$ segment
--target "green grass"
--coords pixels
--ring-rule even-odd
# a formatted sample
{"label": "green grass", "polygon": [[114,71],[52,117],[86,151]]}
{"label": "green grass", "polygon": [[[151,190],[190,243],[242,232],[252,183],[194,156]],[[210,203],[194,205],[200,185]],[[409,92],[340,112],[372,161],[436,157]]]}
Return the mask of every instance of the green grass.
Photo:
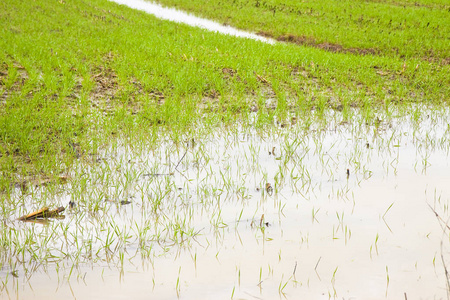
{"label": "green grass", "polygon": [[311,45],[325,43],[340,45],[345,49],[354,49],[369,50],[380,54],[398,56],[404,58],[418,58],[440,60],[449,63],[450,51],[448,44],[448,38],[450,34],[450,26],[448,13],[450,8],[448,1],[430,1],[426,0],[418,1],[401,0],[393,1],[334,1],[330,0],[312,1],[270,0],[256,0],[252,1],[234,0],[215,1],[205,0],[196,1],[164,0],[157,0],[162,4],[175,7],[237,27],[263,33],[276,38],[301,37],[297,40]]}
{"label": "green grass", "polygon": [[[289,113],[331,107],[345,110],[352,106],[361,106],[368,117],[373,107],[387,107],[392,103],[424,102],[429,103],[447,103],[450,83],[449,66],[440,59],[448,56],[448,48],[442,48],[442,36],[449,32],[442,21],[438,31],[423,29],[429,34],[423,37],[416,35],[404,54],[392,56],[383,34],[371,33],[370,49],[377,45],[383,55],[360,55],[349,53],[335,53],[316,48],[281,43],[274,45],[217,34],[179,24],[159,20],[147,14],[103,0],[50,2],[41,0],[26,2],[7,0],[0,3],[0,58],[0,190],[7,190],[24,180],[57,176],[68,171],[74,159],[90,159],[102,145],[118,137],[135,141],[153,141],[152,132],[162,126],[173,133],[173,139],[180,139],[183,133],[194,130],[199,118],[203,118],[204,124],[233,122],[237,118],[244,118],[252,111],[257,111],[261,121],[270,123],[277,114],[282,119]],[[447,12],[444,4],[430,4],[432,14],[426,17],[438,22]],[[273,24],[283,27],[283,19],[275,19],[265,25],[275,30],[270,35],[297,34],[294,29],[281,32]],[[339,42],[318,31],[315,40],[320,41]],[[367,47],[353,43],[359,39],[357,33],[344,47]],[[236,17],[236,25],[259,31],[268,30],[248,24],[240,25]],[[423,58],[428,48],[434,51],[430,61]],[[241,10],[232,10],[246,20],[244,5]],[[220,9],[225,14],[235,6],[225,5]],[[353,9],[369,9],[364,7],[347,3]],[[215,6],[200,5],[206,12]],[[272,105],[266,105],[267,98],[273,98]],[[420,43],[428,43],[429,47],[420,47]],[[408,5],[407,10],[419,10]]]}

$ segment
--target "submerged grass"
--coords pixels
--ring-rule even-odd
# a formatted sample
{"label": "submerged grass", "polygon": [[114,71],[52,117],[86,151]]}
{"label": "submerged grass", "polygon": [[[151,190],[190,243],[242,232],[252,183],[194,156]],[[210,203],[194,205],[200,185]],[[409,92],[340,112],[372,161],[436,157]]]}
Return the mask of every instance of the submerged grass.
{"label": "submerged grass", "polygon": [[[387,55],[360,55],[356,53],[333,53],[320,49],[281,43],[274,45],[217,34],[179,24],[159,20],[147,14],[103,0],[85,1],[61,1],[53,3],[47,1],[21,2],[8,0],[0,2],[0,20],[4,25],[0,30],[0,157],[1,171],[0,190],[10,190],[11,186],[58,178],[68,170],[74,159],[93,159],[99,147],[117,136],[150,144],[154,141],[153,132],[162,126],[172,132],[175,140],[180,139],[183,133],[195,130],[193,126],[201,117],[205,126],[247,117],[249,112],[258,111],[259,122],[273,122],[274,118],[283,119],[288,113],[316,109],[320,112],[331,106],[346,111],[352,106],[361,106],[369,117],[374,106],[388,107],[390,103],[417,102],[447,103],[449,93],[449,65],[423,60],[422,54],[405,54],[405,58]],[[439,59],[447,55],[439,44],[429,43]],[[429,18],[439,19],[439,15],[444,8],[438,4]],[[440,34],[445,34],[445,21],[435,39],[440,41]],[[377,45],[384,35],[373,36],[373,43]],[[417,36],[416,41],[428,39]]]}
{"label": "submerged grass", "polygon": [[[86,285],[91,290],[102,270],[119,273],[128,279],[126,286],[137,284],[141,295],[142,281],[128,280],[135,273],[148,279],[152,269],[157,291],[165,286],[171,290],[167,295],[182,296],[195,285],[195,279],[214,272],[219,277],[211,285],[215,290],[218,283],[229,285],[237,275],[239,283],[234,295],[241,293],[249,286],[263,288],[263,297],[272,292],[294,294],[309,281],[311,271],[319,273],[331,293],[340,296],[348,290],[341,280],[349,272],[356,277],[353,261],[367,259],[370,245],[373,268],[384,287],[385,266],[389,266],[392,279],[405,273],[395,265],[399,259],[411,266],[422,256],[421,267],[430,264],[442,232],[425,217],[435,218],[431,212],[421,210],[419,219],[416,205],[424,203],[423,196],[386,198],[368,201],[368,191],[397,190],[404,179],[392,175],[396,169],[412,169],[413,162],[427,156],[444,173],[450,134],[448,130],[448,111],[436,112],[424,108],[421,115],[413,116],[406,111],[398,110],[376,114],[380,121],[369,124],[359,112],[346,119],[343,113],[328,110],[322,115],[317,111],[304,115],[294,124],[280,124],[276,126],[249,126],[245,122],[194,132],[187,143],[176,143],[169,133],[161,131],[155,146],[135,145],[125,141],[98,152],[98,164],[80,161],[67,185],[30,188],[26,193],[16,192],[12,202],[2,202],[3,224],[0,236],[0,274],[2,278],[1,292],[28,298],[28,287],[16,291],[12,288],[24,279],[39,297],[42,285],[36,283],[44,273],[52,283],[60,281],[61,290],[68,290],[67,282],[72,282],[76,293]],[[49,222],[46,226],[15,221],[18,216],[44,205],[66,205],[71,200],[77,205],[65,212],[66,218]],[[443,276],[421,270],[403,282],[390,282],[390,294],[393,287],[404,291],[405,282],[415,282],[419,273],[431,279],[431,284],[421,292],[425,294],[443,280]],[[444,219],[448,213],[448,197],[445,189],[441,200],[433,202],[433,195],[426,197]],[[430,252],[408,246],[417,244],[417,232],[411,232],[409,223],[420,219],[419,239],[433,248]],[[426,190],[433,191],[432,182],[440,172],[433,169],[430,178],[419,176]],[[413,237],[408,245],[390,246],[385,237],[396,241],[409,234]],[[393,261],[390,253],[401,248],[402,254],[414,250],[416,255],[400,255]],[[340,253],[347,253],[349,260],[335,259]],[[209,269],[208,257],[219,263]],[[361,192],[360,188],[371,184],[373,189]],[[416,209],[408,214],[397,207]],[[296,263],[298,256],[302,258],[296,275]],[[322,288],[312,287],[315,293],[323,293]],[[165,279],[168,269],[172,269],[171,278]],[[418,166],[417,173],[425,170],[427,166]],[[368,264],[358,264],[363,272]],[[207,291],[195,292],[197,298]],[[191,274],[198,259],[199,267]],[[108,285],[105,297],[111,293]],[[152,264],[147,271],[144,264]],[[368,170],[375,176],[367,176]]]}

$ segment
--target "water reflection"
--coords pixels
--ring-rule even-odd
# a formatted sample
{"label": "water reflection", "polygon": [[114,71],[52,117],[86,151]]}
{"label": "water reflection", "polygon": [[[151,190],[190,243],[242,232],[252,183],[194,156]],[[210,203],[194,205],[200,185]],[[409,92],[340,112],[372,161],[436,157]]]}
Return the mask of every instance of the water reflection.
{"label": "water reflection", "polygon": [[197,17],[173,8],[164,7],[158,4],[140,0],[109,0],[120,4],[125,5],[131,8],[141,10],[153,15],[160,19],[172,21],[202,28],[207,30],[244,38],[247,38],[260,41],[271,44],[275,44],[275,41],[258,35],[233,28],[229,26],[225,26],[213,21]]}
{"label": "water reflection", "polygon": [[[422,111],[422,115],[398,117],[380,114],[372,125],[359,114],[347,119],[338,111],[325,116],[326,122],[308,120],[306,115],[274,127],[262,128],[246,124],[223,128],[216,127],[195,136],[186,136],[185,143],[177,143],[164,134],[156,147],[126,143],[101,152],[96,164],[81,164],[79,170],[57,195],[36,189],[13,201],[31,207],[43,199],[51,205],[67,205],[71,199],[77,203],[76,209],[68,211],[64,220],[51,222],[47,225],[6,221],[2,242],[9,247],[0,248],[0,261],[4,290],[18,298],[30,299],[34,295],[59,298],[108,299],[114,294],[141,299],[145,295],[158,299],[197,299],[252,298],[275,299],[285,294],[290,298],[319,299],[339,298],[368,299],[425,297],[444,298],[447,292],[445,267],[449,258],[448,226],[450,198],[449,177],[449,112]],[[16,218],[25,212],[16,211]],[[27,285],[18,290],[24,280]],[[48,296],[49,289],[56,292]]]}

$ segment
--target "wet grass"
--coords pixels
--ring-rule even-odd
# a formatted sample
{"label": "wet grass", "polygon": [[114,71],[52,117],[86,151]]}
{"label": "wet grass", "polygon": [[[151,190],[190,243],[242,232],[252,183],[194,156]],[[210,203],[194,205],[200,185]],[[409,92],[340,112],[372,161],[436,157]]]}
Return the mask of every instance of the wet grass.
{"label": "wet grass", "polygon": [[[258,111],[260,122],[273,122],[273,117],[284,118],[287,113],[332,107],[345,111],[354,106],[362,107],[370,118],[372,107],[387,107],[391,103],[417,102],[440,103],[448,101],[449,66],[426,61],[414,54],[406,60],[396,56],[359,55],[352,53],[333,53],[319,49],[288,44],[270,45],[250,40],[233,38],[178,24],[158,20],[147,14],[108,2],[99,0],[88,2],[83,1],[50,3],[46,1],[25,2],[5,1],[1,3],[0,21],[5,25],[0,30],[0,134],[1,190],[8,190],[13,186],[35,181],[55,180],[65,174],[76,159],[93,157],[103,143],[118,136],[133,139],[146,139],[152,144],[152,133],[159,125],[173,132],[175,139],[183,133],[195,129],[191,126],[200,118],[206,119],[204,124],[226,123],[246,116],[253,111]],[[439,14],[440,9],[434,9],[433,13]],[[433,44],[438,54],[440,48]]]}
{"label": "wet grass", "polygon": [[405,59],[414,58],[419,58],[445,64],[449,64],[450,51],[447,45],[450,28],[448,24],[448,11],[450,7],[447,1],[413,1],[405,0],[383,1],[332,1],[328,0],[314,1],[267,1],[263,0],[247,1],[232,0],[218,1],[209,1],[205,0],[193,2],[174,0],[160,0],[156,2],[193,12],[197,15],[212,19],[240,28],[257,32],[278,39],[326,49],[337,52],[350,52],[368,54],[388,55]]}

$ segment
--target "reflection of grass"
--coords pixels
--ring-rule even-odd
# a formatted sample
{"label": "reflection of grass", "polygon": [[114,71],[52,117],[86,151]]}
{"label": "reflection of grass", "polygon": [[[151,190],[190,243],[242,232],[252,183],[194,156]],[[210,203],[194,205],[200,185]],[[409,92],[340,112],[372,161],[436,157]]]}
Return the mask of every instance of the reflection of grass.
{"label": "reflection of grass", "polygon": [[[66,186],[51,185],[34,188],[1,202],[4,224],[0,233],[0,263],[9,272],[30,278],[42,271],[52,273],[53,268],[57,270],[57,277],[63,282],[72,279],[84,279],[87,268],[107,266],[124,275],[132,263],[139,267],[143,261],[152,263],[164,257],[180,258],[187,255],[199,274],[205,272],[205,257],[215,257],[219,261],[235,254],[245,258],[258,255],[251,246],[254,242],[270,254],[267,265],[261,261],[256,262],[254,272],[250,272],[243,267],[243,279],[259,279],[258,286],[268,291],[271,287],[281,295],[288,294],[303,281],[308,269],[298,269],[299,282],[295,277],[297,266],[291,263],[292,257],[285,247],[294,247],[297,256],[318,241],[308,235],[314,228],[321,228],[325,233],[320,244],[332,239],[335,247],[344,244],[366,258],[366,247],[360,248],[359,224],[371,226],[363,230],[380,230],[376,222],[354,221],[363,205],[360,197],[352,195],[363,180],[366,185],[371,183],[365,175],[366,169],[372,169],[379,178],[385,167],[390,170],[403,162],[394,161],[397,143],[404,145],[413,144],[412,148],[426,147],[430,151],[447,152],[449,131],[442,137],[442,128],[447,129],[447,113],[439,117],[431,111],[423,111],[429,118],[419,123],[430,129],[425,132],[419,126],[408,135],[391,125],[397,121],[407,128],[417,126],[418,116],[408,116],[397,119],[378,112],[377,117],[384,121],[374,121],[369,125],[361,115],[355,115],[349,120],[341,113],[328,110],[321,117],[327,122],[316,122],[312,113],[300,116],[295,125],[255,127],[239,124],[207,131],[203,126],[185,143],[174,142],[161,130],[157,140],[150,146],[135,146],[127,142],[98,153],[98,163],[93,167],[89,161],[80,163]],[[76,209],[66,209],[64,220],[51,221],[45,226],[21,223],[16,224],[13,219],[43,205],[67,205],[69,198],[77,203]],[[187,277],[192,266],[182,263],[175,268],[169,285],[177,295],[182,295],[191,279]],[[341,291],[337,278],[337,267],[326,262],[333,252],[319,254],[324,255],[322,276],[329,282],[331,296]],[[377,234],[371,245],[381,257],[388,246]],[[241,279],[241,267],[237,264],[232,296],[238,293]],[[392,204],[387,208],[383,205],[377,209],[380,225],[389,214]],[[2,278],[1,292],[7,291],[16,278]],[[274,183],[275,194],[268,195],[266,189],[267,181]],[[320,258],[308,267],[318,273]],[[130,199],[130,205],[119,205],[123,199]],[[353,170],[350,178],[346,178],[346,168]],[[160,283],[161,275],[156,271],[155,280]],[[399,110],[389,112],[396,115],[404,114]],[[374,149],[365,146],[368,139]],[[90,276],[98,276],[100,272],[93,271]],[[431,143],[438,138],[442,138],[438,144]],[[289,224],[295,228],[293,236]],[[247,246],[253,251],[243,251]],[[352,230],[358,233],[352,238]],[[277,231],[286,230],[286,235]],[[312,211],[312,222],[308,219]]]}
{"label": "reflection of grass", "polygon": [[[55,4],[47,1],[21,2],[8,0],[1,3],[0,21],[5,24],[0,31],[0,142],[1,188],[6,189],[12,183],[19,183],[16,174],[24,177],[45,175],[52,177],[65,172],[75,158],[89,156],[106,140],[117,133],[138,141],[159,125],[164,125],[176,133],[178,129],[187,130],[203,112],[209,112],[206,124],[213,124],[219,119],[226,122],[235,119],[236,113],[244,116],[251,110],[259,111],[259,122],[271,122],[274,114],[284,118],[293,107],[308,110],[315,107],[321,112],[330,105],[347,111],[351,105],[363,106],[363,113],[370,117],[373,105],[386,105],[400,101],[445,101],[449,86],[448,65],[433,64],[417,58],[403,59],[396,57],[328,53],[318,49],[279,44],[275,46],[216,34],[178,24],[161,21],[143,13],[100,0],[88,2],[60,1]],[[438,44],[429,42],[438,57],[445,54]],[[440,10],[435,10],[430,18],[438,20]],[[419,41],[430,41],[425,37],[420,37]],[[379,44],[380,34],[373,43]],[[443,21],[441,31],[446,28]]]}

